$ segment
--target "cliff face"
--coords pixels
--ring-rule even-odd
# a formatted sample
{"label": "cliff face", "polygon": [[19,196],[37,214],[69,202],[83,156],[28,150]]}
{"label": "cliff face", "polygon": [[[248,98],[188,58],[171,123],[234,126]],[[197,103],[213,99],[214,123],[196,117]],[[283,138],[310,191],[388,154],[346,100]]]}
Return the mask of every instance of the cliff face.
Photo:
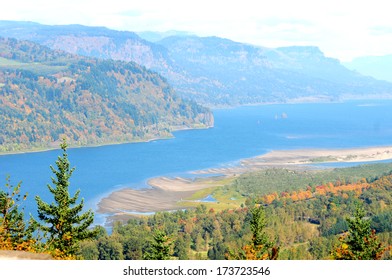
{"label": "cliff face", "polygon": [[318,47],[308,46],[296,46],[272,49],[244,44],[225,39],[214,37],[201,38],[195,36],[169,37],[157,42],[167,48],[170,56],[186,74],[187,81],[173,78],[172,82],[179,92],[187,96],[192,96],[201,103],[227,104],[249,104],[263,102],[284,102],[301,99],[331,101],[343,99],[348,97],[361,98],[374,94],[392,96],[392,84],[363,76],[346,68],[336,59],[325,56]]}
{"label": "cliff face", "polygon": [[21,40],[29,40],[53,49],[62,50],[74,54],[99,58],[104,59],[111,59],[137,63],[151,69],[169,70],[172,66],[167,50],[161,46],[147,41],[141,38],[134,32],[110,30],[104,27],[90,27],[79,25],[60,25],[52,26],[29,22],[0,21],[0,36],[4,37],[15,38]]}

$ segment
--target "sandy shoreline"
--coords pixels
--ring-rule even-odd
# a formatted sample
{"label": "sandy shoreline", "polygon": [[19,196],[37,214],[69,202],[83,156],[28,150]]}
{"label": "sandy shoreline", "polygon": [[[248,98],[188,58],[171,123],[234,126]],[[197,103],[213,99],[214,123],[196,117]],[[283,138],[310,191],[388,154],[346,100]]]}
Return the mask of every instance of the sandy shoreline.
{"label": "sandy shoreline", "polygon": [[136,190],[130,188],[126,188],[112,193],[107,197],[102,199],[98,204],[98,213],[108,213],[116,215],[131,215],[179,209],[182,207],[176,204],[180,201],[188,198],[197,191],[215,186],[213,181],[217,178],[199,179],[194,180],[178,177],[173,178],[165,177],[150,178],[147,183],[151,188],[140,189]]}
{"label": "sandy shoreline", "polygon": [[239,174],[267,168],[298,168],[308,164],[330,162],[368,162],[392,159],[392,146],[386,147],[378,147],[343,149],[312,149],[272,151],[266,154],[252,158],[241,160],[238,166],[223,168],[217,168],[195,171],[191,173],[202,175],[201,174],[217,175],[213,177],[191,179],[178,177],[173,178],[165,177],[159,177],[148,180],[148,184],[152,188],[137,190],[128,188],[113,192],[107,197],[102,199],[98,204],[98,213],[104,213],[114,215],[115,219],[125,220],[136,213],[144,213],[173,210],[181,208],[178,204],[179,201],[186,199],[199,190],[212,187],[217,186],[214,182],[218,178],[235,176]]}
{"label": "sandy shoreline", "polygon": [[392,159],[392,146],[388,146],[384,147],[355,148],[349,149],[313,149],[291,150],[285,150],[273,151],[266,154],[249,159],[243,160],[242,164],[251,166],[258,165],[288,165],[309,164],[325,162],[361,162],[376,161]]}

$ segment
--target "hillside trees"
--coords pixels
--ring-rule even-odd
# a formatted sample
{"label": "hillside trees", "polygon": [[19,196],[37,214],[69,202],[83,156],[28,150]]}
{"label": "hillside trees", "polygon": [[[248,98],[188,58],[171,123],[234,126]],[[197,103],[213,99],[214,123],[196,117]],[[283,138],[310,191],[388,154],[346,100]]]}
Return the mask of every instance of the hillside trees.
{"label": "hillside trees", "polygon": [[0,125],[0,153],[51,147],[53,143],[66,136],[70,145],[85,145],[130,142],[156,138],[163,138],[171,136],[171,132],[180,128],[193,128],[206,127],[213,124],[213,117],[210,110],[190,101],[180,98],[163,77],[135,63],[110,60],[92,59],[77,56],[58,51],[54,51],[31,42],[0,38],[0,114],[2,118]]}
{"label": "hillside trees", "polygon": [[252,244],[257,250],[259,255],[261,254],[261,259],[277,259],[278,255],[279,248],[275,247],[272,241],[270,241],[268,236],[265,231],[265,229],[267,222],[264,209],[260,205],[259,207],[255,207],[251,210],[252,216],[252,220],[250,221],[250,225],[252,233]]}
{"label": "hillside trees", "polygon": [[249,224],[251,235],[250,241],[243,245],[241,249],[235,249],[239,245],[232,244],[231,248],[227,248],[226,259],[248,260],[277,260],[279,252],[279,247],[275,246],[274,242],[271,241],[269,236],[266,231],[267,225],[267,220],[265,210],[263,206],[259,205],[253,205],[251,208],[247,209],[248,214],[246,218],[242,222],[245,224]]}
{"label": "hillside trees", "polygon": [[382,256],[386,249],[378,240],[374,230],[371,229],[370,225],[371,221],[368,219],[364,219],[365,213],[364,208],[358,205],[353,218],[347,218],[348,228],[349,226],[348,232],[341,237],[339,246],[334,249],[331,254],[334,259],[343,260],[377,260],[382,258]]}
{"label": "hillside trees", "polygon": [[156,230],[153,236],[153,241],[150,243],[150,247],[148,252],[147,252],[143,255],[143,259],[148,260],[168,260],[170,257],[170,248],[171,242],[169,238],[164,232],[160,230]]}
{"label": "hillside trees", "polygon": [[88,229],[93,222],[94,215],[91,210],[82,213],[84,204],[82,199],[80,203],[77,203],[80,193],[79,189],[72,197],[69,192],[70,178],[75,168],[70,168],[67,152],[67,144],[64,139],[60,146],[63,151],[63,155],[58,157],[56,163],[57,169],[50,165],[51,170],[55,174],[55,178],[52,177],[52,182],[54,186],[48,185],[48,189],[54,195],[54,201],[50,204],[45,202],[37,195],[36,199],[38,210],[38,217],[42,223],[37,222],[40,229],[48,236],[47,246],[53,251],[61,257],[73,257],[77,252],[79,248],[79,242],[83,240],[95,237],[98,233],[94,230]]}
{"label": "hillside trees", "polygon": [[262,260],[268,259],[272,260],[277,259],[278,255],[279,248],[275,247],[272,241],[270,241],[265,229],[267,225],[267,221],[264,210],[262,206],[255,206],[250,210],[252,217],[250,221],[250,227],[252,234],[252,241],[250,245],[244,246],[245,256],[246,259]]}
{"label": "hillside trees", "polygon": [[[169,258],[188,259],[250,259],[263,258],[272,259],[276,257],[280,259],[331,259],[331,251],[344,231],[348,231],[349,227],[345,217],[354,215],[357,203],[361,203],[367,213],[363,220],[371,222],[371,228],[376,230],[378,240],[387,246],[391,245],[392,235],[391,231],[392,179],[390,164],[377,164],[339,170],[293,174],[286,171],[265,170],[271,173],[259,177],[259,173],[255,174],[257,177],[246,174],[245,180],[236,179],[237,185],[221,188],[228,191],[232,188],[244,190],[250,181],[255,187],[258,180],[264,183],[269,180],[271,187],[274,179],[281,182],[290,182],[291,177],[303,175],[303,183],[296,186],[296,195],[312,191],[313,198],[301,198],[294,202],[291,198],[291,185],[284,191],[282,183],[278,192],[279,198],[270,204],[263,203],[260,209],[257,204],[259,196],[248,195],[246,206],[240,207],[245,198],[237,201],[236,209],[218,209],[222,193],[216,192],[217,203],[206,203],[197,205],[194,209],[160,213],[146,217],[132,218],[126,224],[117,223],[113,228],[113,233],[107,237],[122,253],[123,259],[142,259],[144,254],[150,251],[151,237],[157,227],[171,238],[173,253]],[[107,248],[106,244],[96,240],[89,244],[90,252],[94,244],[99,251]],[[257,250],[256,244],[262,244],[264,239],[268,245],[259,249],[269,249],[263,252]],[[388,252],[382,255],[382,259],[390,259]],[[357,182],[357,178],[367,177],[366,185],[363,180]],[[227,197],[235,197],[232,190]],[[321,194],[319,190],[329,190]],[[82,253],[87,260],[89,255]],[[321,177],[325,183],[318,182]],[[270,242],[277,245],[269,247]],[[332,186],[328,182],[335,182]]]}

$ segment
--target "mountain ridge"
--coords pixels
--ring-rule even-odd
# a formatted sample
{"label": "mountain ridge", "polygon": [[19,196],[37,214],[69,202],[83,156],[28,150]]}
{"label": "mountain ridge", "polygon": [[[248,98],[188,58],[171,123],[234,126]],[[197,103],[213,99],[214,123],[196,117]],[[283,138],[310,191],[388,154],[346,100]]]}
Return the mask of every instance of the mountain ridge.
{"label": "mountain ridge", "polygon": [[[392,84],[363,76],[357,72],[348,70],[336,59],[327,57],[316,47],[296,47],[268,48],[246,44],[218,37],[202,37],[185,35],[168,37],[153,43],[140,38],[136,33],[127,31],[117,31],[103,28],[72,25],[72,27],[36,25],[33,33],[30,25],[19,22],[8,22],[7,28],[0,24],[0,35],[14,36],[36,41],[53,49],[60,49],[73,53],[87,56],[135,62],[163,75],[181,96],[211,107],[246,105],[259,103],[282,102],[291,102],[300,100],[337,101],[348,99],[387,97],[392,97]],[[46,35],[50,30],[51,36]]]}
{"label": "mountain ridge", "polygon": [[350,62],[343,63],[346,67],[353,70],[353,71],[357,71],[361,74],[371,76],[377,79],[392,82],[392,54],[381,56],[370,56],[358,57],[354,59]]}
{"label": "mountain ridge", "polygon": [[[173,58],[182,68],[196,76],[206,76],[214,79],[219,86],[215,93],[217,99],[226,99],[229,92],[236,92],[231,97],[232,102],[234,97],[236,102],[254,103],[273,102],[288,102],[298,99],[303,100],[307,98],[326,101],[336,101],[356,95],[356,97],[364,97],[368,94],[381,93],[390,95],[392,91],[392,84],[386,83],[362,76],[345,68],[337,59],[325,57],[318,47],[303,47],[297,46],[272,49],[234,42],[230,40],[213,37],[202,38],[193,36],[194,37],[169,37],[159,42],[166,47]],[[186,90],[174,83],[179,91]]]}

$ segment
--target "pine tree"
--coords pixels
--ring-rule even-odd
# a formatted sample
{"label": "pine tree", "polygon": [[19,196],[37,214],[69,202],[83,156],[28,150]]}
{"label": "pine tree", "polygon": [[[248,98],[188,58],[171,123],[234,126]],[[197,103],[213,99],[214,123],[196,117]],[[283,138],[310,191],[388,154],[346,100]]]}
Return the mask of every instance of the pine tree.
{"label": "pine tree", "polygon": [[269,240],[269,237],[265,231],[267,223],[265,212],[263,207],[254,205],[249,211],[251,215],[250,224],[250,229],[252,233],[252,238],[251,243],[246,245],[242,247],[242,250],[238,251],[229,249],[226,255],[227,259],[248,260],[277,260],[279,252],[279,247],[274,246],[273,242]]}
{"label": "pine tree", "polygon": [[181,260],[185,260],[189,259],[188,250],[189,247],[185,239],[183,234],[179,234],[177,238],[174,243],[174,250],[173,255],[176,257]]}
{"label": "pine tree", "polygon": [[370,224],[370,219],[364,219],[365,213],[363,207],[357,205],[356,211],[353,218],[346,219],[350,230],[340,238],[340,244],[333,250],[331,254],[334,259],[343,260],[368,260],[381,259],[383,254],[386,250],[378,240],[374,230],[371,229]]}
{"label": "pine tree", "polygon": [[258,246],[263,245],[268,248],[272,246],[272,242],[270,242],[268,237],[264,230],[267,224],[267,222],[264,210],[262,206],[258,206],[260,207],[253,207],[251,210],[252,218],[250,222],[250,227],[252,234],[252,242],[254,246]]}
{"label": "pine tree", "polygon": [[143,255],[143,259],[148,260],[168,260],[170,257],[170,247],[171,243],[168,236],[166,236],[166,234],[160,230],[156,230],[153,237],[154,239],[152,243],[150,245],[150,250]]}
{"label": "pine tree", "polygon": [[277,259],[278,255],[279,249],[273,245],[265,231],[265,228],[267,224],[267,220],[265,214],[265,212],[262,206],[254,206],[250,211],[252,215],[250,222],[250,227],[252,234],[252,244],[244,246],[243,251],[244,249],[245,259],[254,260],[264,260],[268,259],[273,260]]}
{"label": "pine tree", "polygon": [[26,199],[27,194],[22,196],[20,193],[21,182],[15,186],[11,186],[9,177],[7,177],[5,188],[4,190],[0,189],[0,249],[19,250],[23,250],[34,251],[33,246],[35,242],[32,238],[32,231],[26,224],[24,220],[23,209],[20,209],[21,201]]}
{"label": "pine tree", "polygon": [[94,215],[91,210],[82,213],[84,204],[83,198],[79,204],[76,204],[80,194],[80,189],[71,197],[69,192],[70,178],[75,168],[70,168],[67,152],[67,144],[65,138],[60,146],[63,151],[62,156],[59,156],[56,162],[57,170],[53,166],[49,166],[55,175],[52,179],[53,187],[49,183],[47,187],[54,197],[54,201],[50,204],[44,202],[39,196],[35,196],[38,208],[38,216],[42,223],[38,223],[39,227],[47,236],[47,242],[49,249],[53,251],[55,255],[61,258],[73,257],[78,250],[79,242],[86,239],[92,238],[96,235],[96,231],[88,229],[93,222]]}

